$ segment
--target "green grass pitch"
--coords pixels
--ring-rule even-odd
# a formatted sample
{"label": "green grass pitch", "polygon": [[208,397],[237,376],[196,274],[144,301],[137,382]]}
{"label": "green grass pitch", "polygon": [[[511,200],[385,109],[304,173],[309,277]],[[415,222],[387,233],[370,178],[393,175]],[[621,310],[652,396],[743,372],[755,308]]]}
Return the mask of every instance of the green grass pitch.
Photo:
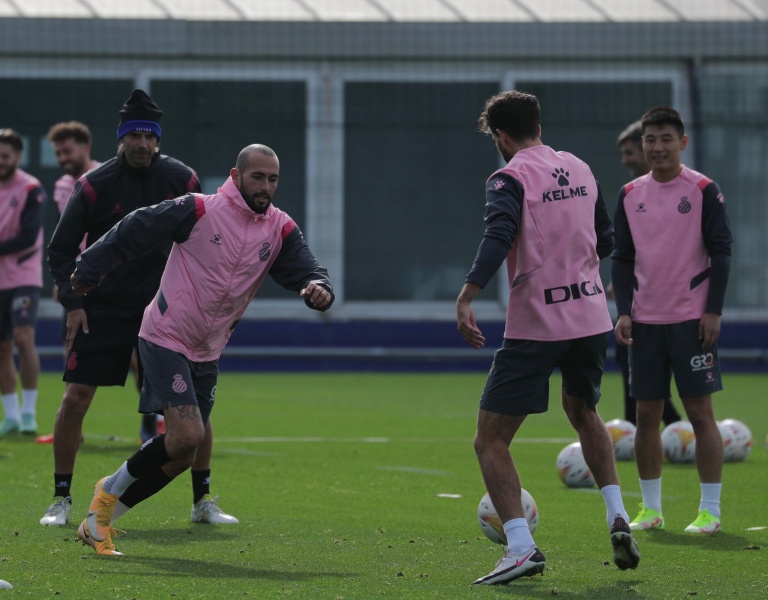
{"label": "green grass pitch", "polygon": [[[133,388],[101,388],[87,417],[73,485],[74,504],[71,523],[58,529],[37,524],[52,496],[52,449],[25,435],[0,439],[0,577],[15,586],[0,597],[49,598],[316,598],[323,599],[398,598],[521,598],[614,599],[767,598],[768,594],[768,458],[766,452],[768,376],[724,374],[725,390],[715,396],[716,417],[742,419],[752,430],[755,446],[745,462],[724,465],[723,532],[711,538],[683,535],[699,504],[698,481],[694,465],[665,465],[662,482],[667,530],[637,534],[643,560],[637,570],[621,572],[612,563],[603,502],[597,490],[567,489],[557,477],[554,461],[560,449],[576,439],[559,405],[559,375],[553,376],[550,412],[528,418],[512,448],[524,485],[535,497],[542,517],[535,538],[548,560],[544,575],[499,587],[472,587],[470,582],[492,569],[502,550],[484,537],[476,520],[476,506],[484,490],[472,447],[476,410],[485,374],[223,374],[220,379],[213,419],[215,434],[212,487],[223,508],[241,519],[238,526],[191,525],[191,483],[188,473],[117,521],[127,533],[115,542],[126,557],[99,557],[76,541],[76,528],[85,515],[96,479],[115,470],[138,446],[137,398]],[[59,374],[42,375],[38,417],[41,433],[50,432],[63,389]],[[599,410],[605,421],[623,416],[618,375],[608,374]],[[634,463],[619,462],[626,509],[634,516],[640,497]]]}

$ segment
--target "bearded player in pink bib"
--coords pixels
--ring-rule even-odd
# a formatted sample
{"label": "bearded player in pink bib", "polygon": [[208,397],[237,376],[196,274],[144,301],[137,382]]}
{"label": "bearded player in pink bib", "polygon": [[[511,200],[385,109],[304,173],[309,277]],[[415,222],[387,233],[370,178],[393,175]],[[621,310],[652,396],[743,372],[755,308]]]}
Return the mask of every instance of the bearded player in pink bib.
{"label": "bearded player in pink bib", "polygon": [[470,346],[481,349],[485,341],[470,304],[505,261],[510,282],[503,346],[497,351],[480,401],[475,446],[485,485],[504,525],[507,543],[502,557],[489,574],[476,580],[475,584],[505,584],[524,576],[532,576],[544,571],[546,561],[529,531],[521,501],[521,482],[510,452],[510,444],[528,414],[547,412],[550,376],[556,367],[562,372],[562,406],[579,437],[585,458],[603,496],[615,564],[621,569],[636,568],[641,558],[628,524],[629,519],[622,500],[610,437],[597,410],[608,339],[612,324],[599,271],[599,262],[613,250],[613,228],[599,187],[588,165],[570,153],[555,151],[541,142],[540,105],[536,96],[510,90],[489,99],[479,120],[480,130],[490,135],[507,164],[491,176],[486,185],[485,234],[457,302],[457,329]]}
{"label": "bearded player in pink bib", "polygon": [[216,398],[219,358],[240,318],[268,275],[286,289],[296,292],[310,309],[325,311],[332,305],[335,295],[326,270],[317,263],[294,219],[271,203],[279,180],[279,160],[272,149],[256,143],[242,149],[228,179],[214,195],[189,194],[131,212],[81,255],[71,279],[73,291],[81,296],[97,288],[107,274],[122,264],[138,259],[152,248],[172,240],[173,245],[156,295],[145,310],[139,334],[139,351],[145,370],[139,409],[143,414],[163,413],[167,432],[150,439],[113,474],[98,481],[88,514],[78,530],[78,538],[102,555],[121,555],[112,542],[112,523],[117,516],[118,499],[135,483],[142,484],[154,495],[193,464]]}

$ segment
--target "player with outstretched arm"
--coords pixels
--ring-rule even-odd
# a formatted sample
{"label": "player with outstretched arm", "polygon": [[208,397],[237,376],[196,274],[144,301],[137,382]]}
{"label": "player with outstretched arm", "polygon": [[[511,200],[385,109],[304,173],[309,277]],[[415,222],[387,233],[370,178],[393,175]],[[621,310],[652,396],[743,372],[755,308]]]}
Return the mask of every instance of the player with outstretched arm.
{"label": "player with outstretched arm", "polygon": [[150,440],[113,474],[98,481],[88,515],[79,528],[77,536],[99,554],[120,555],[113,545],[111,525],[118,497],[134,482],[144,480],[158,492],[192,464],[215,400],[219,357],[236,325],[267,275],[288,290],[298,292],[308,307],[325,312],[332,304],[335,296],[326,269],[319,265],[291,216],[271,204],[279,180],[279,161],[273,150],[263,145],[255,144],[242,149],[228,179],[215,195],[189,194],[132,212],[83,254],[71,279],[73,289],[79,294],[88,294],[110,270],[170,238],[174,243],[157,294],[146,309],[139,334],[139,350],[146,369],[139,410],[143,413],[163,412],[167,432]]}

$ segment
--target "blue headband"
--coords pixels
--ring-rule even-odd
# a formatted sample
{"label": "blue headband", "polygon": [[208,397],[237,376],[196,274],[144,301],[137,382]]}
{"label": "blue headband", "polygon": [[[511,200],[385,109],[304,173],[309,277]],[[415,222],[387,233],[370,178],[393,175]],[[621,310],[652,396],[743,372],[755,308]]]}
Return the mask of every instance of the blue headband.
{"label": "blue headband", "polygon": [[136,131],[146,132],[154,134],[159,140],[161,136],[162,129],[159,123],[154,121],[138,120],[130,120],[120,124],[117,130],[117,138],[120,139],[129,133]]}

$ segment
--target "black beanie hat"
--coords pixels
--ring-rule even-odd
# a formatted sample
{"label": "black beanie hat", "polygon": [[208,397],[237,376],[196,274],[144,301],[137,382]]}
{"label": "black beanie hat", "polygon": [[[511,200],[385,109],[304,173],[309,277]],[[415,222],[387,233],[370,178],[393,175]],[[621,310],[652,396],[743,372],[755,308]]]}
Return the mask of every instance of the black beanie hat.
{"label": "black beanie hat", "polygon": [[140,89],[135,89],[128,98],[119,112],[120,122],[117,131],[117,138],[120,139],[127,134],[136,131],[142,131],[154,134],[160,140],[162,129],[159,123],[163,113],[158,106],[146,92]]}

